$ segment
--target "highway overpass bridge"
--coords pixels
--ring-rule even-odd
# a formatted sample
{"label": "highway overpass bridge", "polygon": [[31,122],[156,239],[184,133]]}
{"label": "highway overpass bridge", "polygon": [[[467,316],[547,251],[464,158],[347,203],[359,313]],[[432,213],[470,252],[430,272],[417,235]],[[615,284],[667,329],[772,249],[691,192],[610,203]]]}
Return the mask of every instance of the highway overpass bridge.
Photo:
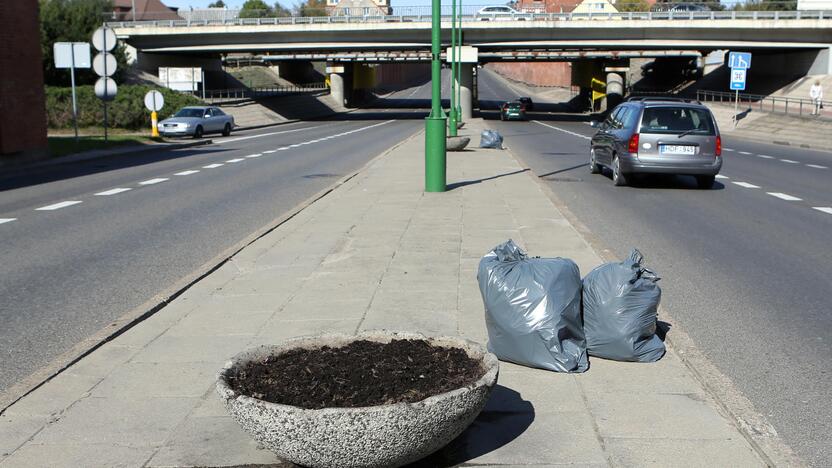
{"label": "highway overpass bridge", "polygon": [[[477,48],[476,62],[505,61],[557,61],[602,60],[615,61],[635,57],[694,56],[717,50],[739,50],[755,52],[754,69],[775,73],[832,74],[832,13],[819,11],[711,12],[662,13],[636,12],[594,15],[584,14],[525,14],[499,21],[481,21],[471,14],[462,18],[463,44]],[[161,21],[111,23],[118,37],[127,43],[137,57],[164,56],[215,57],[231,53],[253,53],[278,61],[379,62],[430,61],[430,17],[426,15],[388,15],[384,16],[235,19],[215,22]],[[444,17],[445,42],[449,42],[450,17]],[[471,74],[471,66],[462,71]]]}

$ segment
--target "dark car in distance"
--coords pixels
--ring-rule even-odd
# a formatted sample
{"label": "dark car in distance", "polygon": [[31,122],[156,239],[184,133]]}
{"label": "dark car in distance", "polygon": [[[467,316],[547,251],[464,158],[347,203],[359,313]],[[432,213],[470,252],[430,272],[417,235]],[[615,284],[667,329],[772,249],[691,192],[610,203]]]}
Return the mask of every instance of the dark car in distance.
{"label": "dark car in distance", "polygon": [[530,97],[521,97],[516,100],[525,106],[525,110],[530,111],[532,111],[534,107],[534,103]]}
{"label": "dark car in distance", "polygon": [[504,121],[509,120],[526,120],[525,107],[521,102],[517,101],[513,101],[511,102],[507,102],[502,105],[500,109],[500,119]]}

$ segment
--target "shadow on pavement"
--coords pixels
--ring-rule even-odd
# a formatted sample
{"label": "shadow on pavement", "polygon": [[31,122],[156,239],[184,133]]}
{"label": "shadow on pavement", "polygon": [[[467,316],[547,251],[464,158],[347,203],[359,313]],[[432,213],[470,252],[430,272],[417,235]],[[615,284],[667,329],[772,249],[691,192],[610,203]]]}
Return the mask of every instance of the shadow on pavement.
{"label": "shadow on pavement", "polygon": [[466,186],[480,183],[484,181],[496,179],[502,177],[518,174],[529,171],[531,169],[525,168],[525,169],[497,175],[485,178],[457,182],[448,184],[445,188],[449,191],[460,188]]}
{"label": "shadow on pavement", "polygon": [[435,453],[423,459],[408,466],[408,468],[427,468],[456,466],[494,451],[508,444],[525,432],[535,419],[535,411],[532,403],[523,399],[521,394],[516,391],[501,385],[496,385],[484,409],[470,426],[459,436],[446,446]]}

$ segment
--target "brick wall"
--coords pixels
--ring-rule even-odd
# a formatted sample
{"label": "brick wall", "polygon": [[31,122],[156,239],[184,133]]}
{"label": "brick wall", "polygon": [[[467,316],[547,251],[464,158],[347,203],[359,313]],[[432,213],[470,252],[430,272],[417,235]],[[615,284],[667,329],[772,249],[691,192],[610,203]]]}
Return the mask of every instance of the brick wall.
{"label": "brick wall", "polygon": [[487,67],[510,79],[531,85],[538,86],[550,86],[567,87],[571,85],[571,64],[567,62],[496,62],[487,64]]}
{"label": "brick wall", "polygon": [[18,153],[33,154],[44,154],[46,146],[46,122],[42,62],[39,35],[38,2],[34,0],[1,0],[0,5],[0,83],[0,160],[8,158],[12,154]]}

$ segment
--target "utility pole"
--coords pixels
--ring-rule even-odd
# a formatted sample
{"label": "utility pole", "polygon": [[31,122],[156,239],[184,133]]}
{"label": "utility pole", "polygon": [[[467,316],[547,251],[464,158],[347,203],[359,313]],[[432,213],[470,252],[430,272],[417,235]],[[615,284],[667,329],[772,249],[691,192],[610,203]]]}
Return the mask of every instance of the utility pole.
{"label": "utility pole", "polygon": [[441,0],[432,0],[432,8],[431,53],[432,104],[430,115],[426,118],[425,149],[425,192],[446,192],[446,130],[447,120],[441,105]]}

